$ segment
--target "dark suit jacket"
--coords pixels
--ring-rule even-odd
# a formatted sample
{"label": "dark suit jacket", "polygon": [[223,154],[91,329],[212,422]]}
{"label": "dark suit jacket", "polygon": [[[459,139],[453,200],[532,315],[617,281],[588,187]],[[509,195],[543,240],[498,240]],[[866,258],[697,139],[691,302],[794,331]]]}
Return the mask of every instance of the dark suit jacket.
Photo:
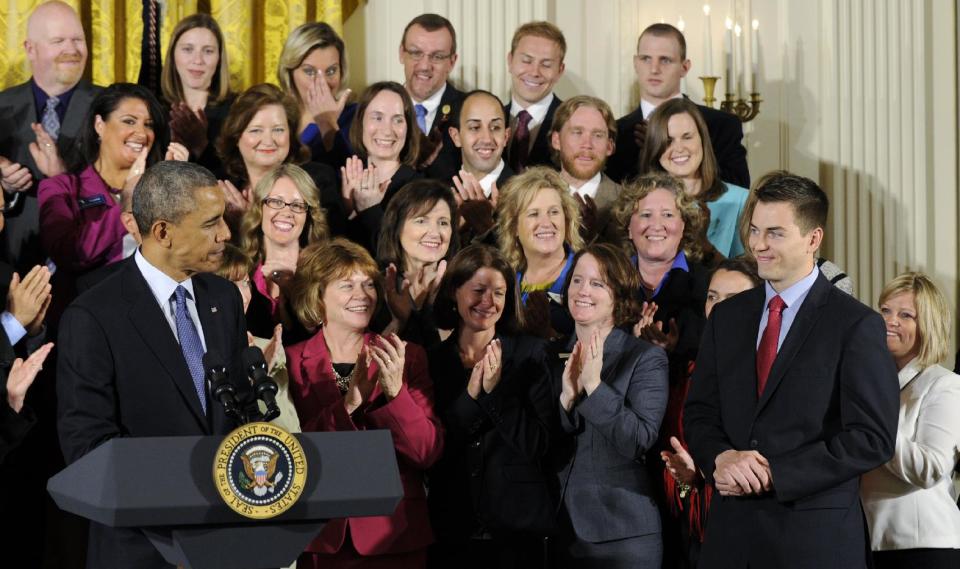
{"label": "dark suit jacket", "polygon": [[[38,122],[36,105],[31,83],[28,81],[0,92],[0,154],[28,168],[33,175],[34,185],[29,191],[17,194],[7,194],[6,226],[0,237],[0,257],[22,272],[43,261],[45,257],[39,239],[39,217],[36,187],[42,177],[29,151],[28,143],[36,141],[30,123]],[[63,122],[57,144],[60,156],[65,157],[71,152],[93,98],[101,88],[82,80],[77,86],[71,97]]]}
{"label": "dark suit jacket", "polygon": [[[698,104],[697,106],[705,120],[722,180],[747,188],[750,188],[750,177],[746,158],[748,153],[742,143],[743,132],[741,123],[735,115]],[[636,110],[617,120],[616,152],[608,160],[606,172],[611,178],[621,183],[634,177],[639,173],[638,166],[640,150],[634,138],[634,128],[643,118],[642,110],[639,106]]]}
{"label": "dark suit jacket", "polygon": [[[579,399],[569,414],[558,405],[561,426],[566,435],[556,447],[562,500],[574,531],[580,539],[593,543],[660,533],[660,515],[652,497],[657,481],[651,480],[644,464],[644,454],[655,444],[667,401],[667,357],[662,349],[615,328],[604,342],[601,383],[591,395]],[[564,361],[557,358],[553,367],[555,402],[559,396]],[[565,352],[571,352],[575,342],[573,337],[565,346]]]}
{"label": "dark suit jacket", "polygon": [[527,336],[497,336],[502,342],[502,373],[500,383],[491,393],[482,393],[476,401],[465,390],[472,370],[464,368],[458,350],[457,337],[455,333],[442,343],[429,351],[430,375],[435,378],[436,410],[443,420],[447,436],[443,455],[430,472],[428,498],[432,523],[439,540],[465,540],[478,530],[497,532],[514,531],[546,533],[553,528],[555,505],[550,496],[542,462],[548,450],[549,435],[556,418],[545,341]]}
{"label": "dark suit jacket", "polygon": [[[208,399],[206,416],[202,411],[193,382],[178,342],[133,258],[122,261],[124,267],[76,299],[65,311],[60,324],[57,370],[58,411],[61,448],[68,463],[72,463],[102,443],[114,437],[182,436],[224,434],[236,427],[219,405]],[[208,351],[216,351],[230,368],[230,376],[242,397],[251,392],[240,364],[240,352],[247,346],[240,293],[232,283],[211,274],[193,275],[197,309]],[[146,538],[136,530],[116,529],[91,523],[88,567],[168,567]]]}
{"label": "dark suit jacket", "polygon": [[[554,167],[551,153],[550,138],[550,132],[555,111],[563,101],[555,94],[543,121],[540,126],[535,140],[530,149],[526,166],[544,165]],[[514,133],[512,133],[510,141],[504,154],[504,160],[511,165],[510,157],[514,150]],[[511,120],[511,102],[504,106],[504,111],[510,125]]]}
{"label": "dark suit jacket", "polygon": [[899,412],[899,384],[895,365],[886,346],[884,323],[878,314],[841,291],[820,274],[800,308],[774,362],[763,395],[757,400],[756,345],[765,296],[764,286],[749,290],[716,306],[706,327],[684,412],[684,427],[691,454],[710,484],[718,455],[728,449],[756,450],[769,460],[774,491],[754,497],[714,497],[699,566],[705,568],[777,567],[782,569],[865,568],[868,546],[859,497],[859,476],[892,458]]}
{"label": "dark suit jacket", "polygon": [[458,117],[464,94],[448,82],[430,130],[431,139],[442,139],[442,146],[437,157],[424,171],[424,177],[435,179],[449,183],[452,177],[458,173],[461,163],[460,149],[454,144],[449,134],[449,127],[453,125],[454,117]]}

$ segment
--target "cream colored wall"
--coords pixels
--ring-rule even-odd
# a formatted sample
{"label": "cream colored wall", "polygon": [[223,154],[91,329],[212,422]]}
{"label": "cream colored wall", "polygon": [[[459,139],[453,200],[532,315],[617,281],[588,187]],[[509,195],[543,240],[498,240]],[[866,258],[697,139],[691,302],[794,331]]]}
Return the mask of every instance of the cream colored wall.
{"label": "cream colored wall", "polygon": [[[744,128],[752,178],[774,169],[787,169],[817,179],[832,198],[832,213],[824,252],[854,278],[859,298],[872,306],[883,284],[899,272],[912,268],[929,272],[946,291],[956,316],[960,262],[958,258],[958,75],[957,8],[953,0],[727,0],[711,3],[714,71],[721,72],[723,20],[730,14],[743,22],[760,19],[761,113]],[[460,58],[453,79],[462,88],[485,87],[506,98],[510,87],[504,63],[514,27],[531,19],[548,19],[564,30],[568,43],[566,73],[556,89],[561,98],[584,92],[605,98],[619,115],[637,106],[631,61],[638,32],[652,22],[685,20],[688,53],[694,65],[687,81],[689,96],[702,101],[701,75],[705,58],[703,0],[527,0],[368,0],[344,26],[352,70],[350,81],[356,92],[369,82],[382,79],[404,80],[397,53],[403,26],[415,15],[432,10],[449,18],[458,30]]]}

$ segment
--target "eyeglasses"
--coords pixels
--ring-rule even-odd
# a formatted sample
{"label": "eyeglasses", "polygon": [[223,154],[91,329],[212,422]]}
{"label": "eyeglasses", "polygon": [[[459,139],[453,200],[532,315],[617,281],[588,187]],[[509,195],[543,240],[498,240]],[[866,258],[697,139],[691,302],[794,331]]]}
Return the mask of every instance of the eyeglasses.
{"label": "eyeglasses", "polygon": [[410,50],[404,47],[403,50],[412,60],[418,62],[422,60],[425,56],[429,58],[430,63],[437,64],[443,63],[452,57],[452,54],[444,53],[438,53],[436,52],[428,54],[418,50]]}
{"label": "eyeglasses", "polygon": [[310,210],[310,206],[302,202],[286,202],[282,199],[269,197],[262,200],[262,204],[274,210],[282,210],[286,205],[294,213],[298,214],[305,213]]}

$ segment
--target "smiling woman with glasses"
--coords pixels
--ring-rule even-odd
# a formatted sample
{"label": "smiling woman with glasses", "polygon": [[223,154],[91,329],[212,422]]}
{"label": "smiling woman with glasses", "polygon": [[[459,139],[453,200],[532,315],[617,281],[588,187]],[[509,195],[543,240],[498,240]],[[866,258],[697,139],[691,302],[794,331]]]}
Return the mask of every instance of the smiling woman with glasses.
{"label": "smiling woman with glasses", "polygon": [[288,37],[280,57],[277,74],[280,86],[298,102],[300,109],[300,117],[298,132],[301,143],[310,149],[313,160],[338,168],[353,154],[348,135],[357,105],[348,102],[351,90],[342,88],[346,72],[346,59],[344,42],[331,26],[323,22],[308,22],[296,28]]}
{"label": "smiling woman with glasses", "polygon": [[243,216],[240,226],[240,247],[247,256],[254,260],[255,266],[250,276],[252,297],[247,315],[248,330],[256,336],[270,337],[274,326],[279,323],[284,325],[286,340],[301,339],[306,336],[286,307],[286,287],[294,273],[302,248],[312,243],[328,241],[330,234],[324,209],[320,203],[320,193],[309,174],[297,165],[287,163],[281,165],[264,175],[253,189],[252,202],[260,207],[250,207]]}

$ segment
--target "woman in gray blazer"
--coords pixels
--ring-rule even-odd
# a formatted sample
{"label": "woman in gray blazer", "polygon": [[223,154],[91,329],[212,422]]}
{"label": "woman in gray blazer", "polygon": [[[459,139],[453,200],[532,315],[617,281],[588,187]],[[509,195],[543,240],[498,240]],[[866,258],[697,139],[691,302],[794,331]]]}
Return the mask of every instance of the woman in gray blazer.
{"label": "woman in gray blazer", "polygon": [[575,322],[575,335],[559,348],[568,354],[561,370],[557,362],[555,377],[559,378],[560,423],[564,434],[558,453],[561,497],[561,525],[566,529],[555,550],[559,566],[583,568],[660,567],[662,555],[660,516],[652,495],[656,481],[651,480],[644,464],[644,455],[655,443],[666,406],[668,365],[665,351],[618,328],[637,319],[636,291],[639,286],[638,278],[625,253],[609,244],[592,244],[575,256],[572,270],[564,288],[564,303]]}

